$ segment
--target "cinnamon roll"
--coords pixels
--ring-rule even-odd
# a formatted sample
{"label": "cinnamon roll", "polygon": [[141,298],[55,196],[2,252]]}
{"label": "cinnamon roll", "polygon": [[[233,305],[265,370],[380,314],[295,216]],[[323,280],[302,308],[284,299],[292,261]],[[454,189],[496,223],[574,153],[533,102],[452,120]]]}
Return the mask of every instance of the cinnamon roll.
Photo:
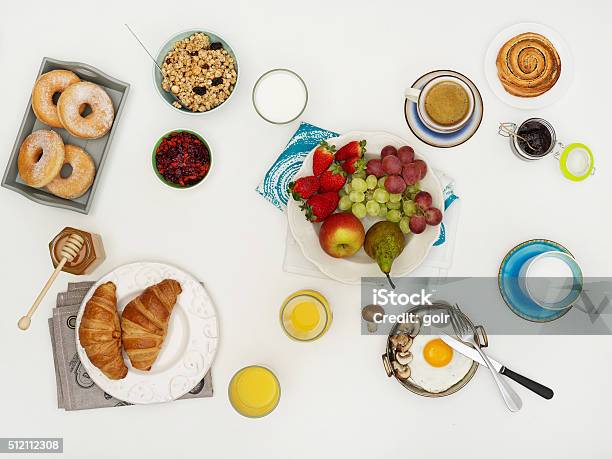
{"label": "cinnamon roll", "polygon": [[561,60],[553,44],[545,37],[536,33],[528,32],[516,36],[507,41],[498,52],[496,63],[499,79],[507,92],[518,97],[536,97],[543,94],[552,88],[559,78],[561,70]]}

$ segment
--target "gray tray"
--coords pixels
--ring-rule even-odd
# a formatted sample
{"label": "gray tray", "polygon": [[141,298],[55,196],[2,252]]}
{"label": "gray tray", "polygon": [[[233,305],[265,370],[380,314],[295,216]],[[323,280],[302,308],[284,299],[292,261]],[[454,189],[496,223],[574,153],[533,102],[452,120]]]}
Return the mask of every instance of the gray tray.
{"label": "gray tray", "polygon": [[[112,100],[115,110],[115,117],[112,127],[108,134],[98,139],[82,139],[72,136],[65,129],[52,128],[39,121],[32,110],[31,97],[29,102],[6,168],[1,185],[22,195],[31,200],[41,204],[70,210],[85,214],[89,212],[108,152],[128,95],[130,85],[114,78],[91,66],[83,63],[62,61],[44,57],[38,75],[57,69],[66,69],[74,72],[83,80],[95,83],[104,88]],[[48,192],[43,188],[34,188],[27,185],[19,177],[17,164],[19,149],[26,136],[39,129],[51,129],[57,132],[66,143],[77,145],[86,150],[92,157],[96,166],[96,176],[90,189],[82,196],[73,200],[60,198]]]}

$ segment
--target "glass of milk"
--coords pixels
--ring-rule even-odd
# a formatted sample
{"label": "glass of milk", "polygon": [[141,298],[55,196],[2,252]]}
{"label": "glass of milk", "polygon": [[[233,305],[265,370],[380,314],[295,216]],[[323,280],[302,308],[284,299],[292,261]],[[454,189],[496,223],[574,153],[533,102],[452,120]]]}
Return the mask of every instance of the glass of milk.
{"label": "glass of milk", "polygon": [[547,309],[560,310],[569,308],[578,298],[582,292],[583,280],[581,268],[573,257],[566,252],[548,251],[533,257],[525,262],[519,273],[519,283],[524,293],[540,306]]}
{"label": "glass of milk", "polygon": [[263,74],[257,81],[253,89],[252,98],[253,104],[256,111],[264,120],[274,124],[286,124],[291,122],[298,118],[304,111],[306,107],[308,99],[308,93],[306,85],[303,79],[296,73],[287,69],[273,69]]}

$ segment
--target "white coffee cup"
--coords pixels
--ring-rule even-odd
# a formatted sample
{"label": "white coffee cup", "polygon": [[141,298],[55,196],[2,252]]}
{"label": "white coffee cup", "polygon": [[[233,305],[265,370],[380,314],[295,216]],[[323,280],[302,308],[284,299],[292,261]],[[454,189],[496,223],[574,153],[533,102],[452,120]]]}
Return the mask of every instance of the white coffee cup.
{"label": "white coffee cup", "polygon": [[[469,85],[459,78],[452,76],[439,76],[432,79],[428,82],[420,89],[411,87],[406,89],[405,94],[405,98],[417,105],[417,111],[420,119],[425,123],[427,127],[436,132],[443,133],[450,133],[455,132],[465,126],[473,114],[475,105],[473,92]],[[431,119],[425,108],[425,102],[428,92],[436,85],[443,82],[452,82],[457,84],[464,89],[468,97],[469,108],[466,115],[463,119],[452,125],[442,125]]]}

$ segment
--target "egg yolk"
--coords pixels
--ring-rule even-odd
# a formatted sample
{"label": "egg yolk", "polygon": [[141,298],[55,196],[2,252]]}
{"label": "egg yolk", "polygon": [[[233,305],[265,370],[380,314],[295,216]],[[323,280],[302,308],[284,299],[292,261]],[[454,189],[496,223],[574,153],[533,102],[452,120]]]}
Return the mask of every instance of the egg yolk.
{"label": "egg yolk", "polygon": [[430,341],[424,346],[423,353],[424,358],[428,363],[434,367],[442,367],[447,365],[451,360],[453,356],[453,349],[439,338]]}

